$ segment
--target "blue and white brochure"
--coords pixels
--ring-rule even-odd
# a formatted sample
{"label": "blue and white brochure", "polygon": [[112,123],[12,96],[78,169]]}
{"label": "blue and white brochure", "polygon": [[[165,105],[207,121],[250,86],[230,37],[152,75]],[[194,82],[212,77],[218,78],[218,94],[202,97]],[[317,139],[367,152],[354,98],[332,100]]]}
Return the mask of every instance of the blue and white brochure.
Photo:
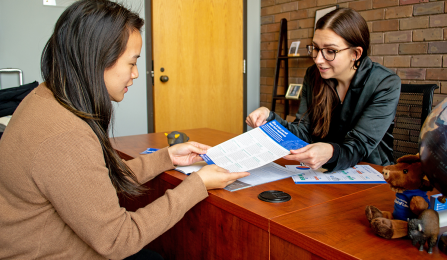
{"label": "blue and white brochure", "polygon": [[275,120],[251,130],[236,137],[220,144],[208,150],[207,154],[201,156],[207,164],[215,164],[232,172],[240,172],[249,171],[267,164],[289,154],[291,150],[295,150],[304,147],[308,144],[296,136]]}
{"label": "blue and white brochure", "polygon": [[347,169],[329,172],[323,172],[319,170],[313,170],[308,167],[301,165],[286,165],[286,168],[290,170],[295,171],[296,174],[292,177],[296,184],[376,184],[387,183],[384,179],[382,174],[369,165],[356,165]]}
{"label": "blue and white brochure", "polygon": [[160,149],[154,148],[147,148],[145,151],[140,153],[141,154],[150,154],[155,152],[159,150]]}

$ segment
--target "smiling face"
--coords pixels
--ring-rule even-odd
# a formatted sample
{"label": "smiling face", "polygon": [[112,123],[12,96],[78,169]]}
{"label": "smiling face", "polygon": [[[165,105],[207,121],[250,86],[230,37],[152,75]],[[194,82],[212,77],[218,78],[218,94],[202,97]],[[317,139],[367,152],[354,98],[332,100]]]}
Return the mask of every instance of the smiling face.
{"label": "smiling face", "polygon": [[362,49],[361,47],[356,47],[343,50],[349,47],[345,40],[330,29],[317,29],[314,34],[312,45],[318,48],[328,48],[328,51],[333,51],[342,50],[336,54],[334,61],[328,61],[323,58],[321,51],[318,54],[314,60],[320,72],[322,78],[327,79],[334,78],[340,81],[350,81],[356,71],[353,68],[354,62],[361,57]]}
{"label": "smiling face", "polygon": [[130,35],[124,52],[117,60],[114,65],[108,68],[104,71],[104,78],[105,84],[109,94],[112,101],[119,102],[123,100],[124,94],[128,91],[128,87],[133,84],[133,79],[136,79],[138,77],[137,60],[140,56],[142,45],[142,38],[140,32],[135,29]]}

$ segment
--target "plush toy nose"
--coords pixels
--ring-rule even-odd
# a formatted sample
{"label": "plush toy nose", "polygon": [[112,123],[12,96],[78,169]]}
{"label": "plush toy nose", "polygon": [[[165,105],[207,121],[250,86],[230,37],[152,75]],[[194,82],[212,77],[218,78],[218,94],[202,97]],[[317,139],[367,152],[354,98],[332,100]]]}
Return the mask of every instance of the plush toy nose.
{"label": "plush toy nose", "polygon": [[390,174],[389,176],[390,171],[389,170],[385,170],[385,168],[382,173],[385,180],[389,178]]}

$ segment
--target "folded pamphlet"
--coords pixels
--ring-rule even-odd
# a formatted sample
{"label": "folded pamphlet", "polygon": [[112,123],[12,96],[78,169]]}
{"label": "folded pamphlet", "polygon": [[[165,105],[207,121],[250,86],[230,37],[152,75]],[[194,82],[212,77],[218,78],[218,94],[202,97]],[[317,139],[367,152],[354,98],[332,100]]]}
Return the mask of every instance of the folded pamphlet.
{"label": "folded pamphlet", "polygon": [[261,126],[251,130],[236,137],[211,148],[208,150],[207,154],[201,156],[207,164],[215,164],[232,172],[243,172],[258,168],[274,161],[289,154],[291,150],[295,150],[304,147],[308,144],[296,136],[275,120],[273,120]]}

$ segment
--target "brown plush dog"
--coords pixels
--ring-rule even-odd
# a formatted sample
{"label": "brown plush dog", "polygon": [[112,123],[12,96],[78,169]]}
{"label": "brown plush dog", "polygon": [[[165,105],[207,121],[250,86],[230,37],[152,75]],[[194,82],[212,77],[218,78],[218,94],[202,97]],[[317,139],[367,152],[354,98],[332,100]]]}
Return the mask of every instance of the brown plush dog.
{"label": "brown plush dog", "polygon": [[401,238],[408,234],[408,220],[416,218],[426,209],[429,207],[428,199],[426,192],[433,189],[425,175],[422,171],[419,155],[407,155],[398,159],[396,165],[391,165],[384,167],[382,173],[386,182],[390,184],[391,189],[396,192],[395,207],[393,213],[386,211],[382,211],[373,206],[366,206],[365,213],[367,218],[371,225],[371,227],[375,234],[387,239]]}

